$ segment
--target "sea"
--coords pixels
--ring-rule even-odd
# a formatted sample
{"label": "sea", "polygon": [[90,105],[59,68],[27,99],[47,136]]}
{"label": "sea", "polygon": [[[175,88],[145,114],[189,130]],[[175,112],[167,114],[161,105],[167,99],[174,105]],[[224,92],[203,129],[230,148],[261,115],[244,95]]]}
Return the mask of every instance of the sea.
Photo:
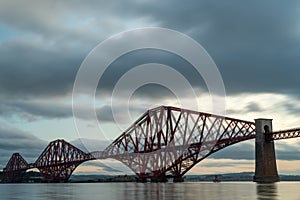
{"label": "sea", "polygon": [[67,183],[45,184],[27,184],[0,184],[0,200],[15,200],[19,199],[26,200],[124,200],[170,200],[185,199],[190,200],[194,199],[205,200],[220,200],[224,199],[233,200],[249,199],[254,200],[275,200],[279,199],[290,200],[300,200],[300,182],[280,182],[272,184],[259,184],[252,182],[222,182],[218,183],[208,182],[195,182],[173,183],[136,183],[130,182],[126,183]]}

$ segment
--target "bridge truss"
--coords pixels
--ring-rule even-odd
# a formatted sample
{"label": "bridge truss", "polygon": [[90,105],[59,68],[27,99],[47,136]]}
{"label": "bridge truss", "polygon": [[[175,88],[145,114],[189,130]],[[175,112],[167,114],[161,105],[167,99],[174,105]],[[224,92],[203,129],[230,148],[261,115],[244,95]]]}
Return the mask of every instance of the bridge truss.
{"label": "bridge truss", "polygon": [[6,166],[3,170],[6,173],[7,177],[7,181],[13,183],[22,181],[21,180],[23,175],[29,167],[29,165],[23,157],[18,153],[14,153],[11,157]]}
{"label": "bridge truss", "polygon": [[178,179],[196,164],[211,154],[225,147],[241,141],[251,139],[255,137],[255,126],[253,122],[245,121],[211,114],[172,107],[162,106],[148,111],[142,116],[108,147],[104,151],[104,156],[114,158],[122,162],[134,171],[140,178],[163,179],[171,177]]}
{"label": "bridge truss", "polygon": [[[13,154],[3,171],[7,174],[7,182],[19,182],[27,169],[34,168],[38,168],[43,176],[45,182],[66,182],[79,164],[90,160],[112,158],[119,160],[135,172],[141,180],[164,181],[168,178],[172,178],[176,181],[182,181],[182,176],[198,163],[210,155],[226,147],[239,142],[255,138],[255,124],[252,122],[206,113],[166,106],[162,106],[147,111],[103,151],[86,153],[74,146],[63,140],[55,140],[49,144],[38,158],[35,163],[29,164],[17,153]],[[300,137],[300,129],[290,129],[266,134],[266,140],[276,140],[296,137]]]}
{"label": "bridge truss", "polygon": [[42,175],[43,175],[44,181],[51,182],[66,182],[69,178],[74,170],[75,170],[77,166],[86,161],[93,159],[90,154],[86,153],[74,146],[67,142],[63,140],[55,140],[48,145],[36,161],[34,166],[39,169]]}
{"label": "bridge truss", "polygon": [[265,134],[266,140],[270,141],[275,140],[289,139],[292,138],[300,137],[300,128],[293,128],[295,129],[290,129],[277,131],[267,134]]}

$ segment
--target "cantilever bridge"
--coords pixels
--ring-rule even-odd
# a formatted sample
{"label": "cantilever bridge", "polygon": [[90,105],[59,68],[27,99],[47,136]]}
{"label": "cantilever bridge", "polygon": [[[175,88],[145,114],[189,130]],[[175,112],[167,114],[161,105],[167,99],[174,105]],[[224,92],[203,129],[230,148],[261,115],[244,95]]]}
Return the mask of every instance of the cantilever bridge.
{"label": "cantilever bridge", "polygon": [[49,143],[49,144],[34,163],[27,163],[19,153],[14,153],[3,170],[6,173],[8,182],[20,182],[24,173],[31,168],[37,168],[41,173],[45,182],[67,182],[73,171],[82,163],[90,160],[112,158],[116,159],[123,163],[135,172],[141,180],[164,181],[172,177],[175,182],[183,181],[183,175],[189,171],[192,167],[210,155],[230,145],[247,140],[256,138],[256,168],[254,181],[261,182],[274,182],[279,180],[277,171],[274,146],[273,140],[300,137],[300,128],[274,132],[272,132],[272,125],[271,120],[263,119],[258,119],[253,122],[184,109],[166,106],[162,106],[147,111],[103,151],[93,152],[85,152],[63,140],[56,140]]}

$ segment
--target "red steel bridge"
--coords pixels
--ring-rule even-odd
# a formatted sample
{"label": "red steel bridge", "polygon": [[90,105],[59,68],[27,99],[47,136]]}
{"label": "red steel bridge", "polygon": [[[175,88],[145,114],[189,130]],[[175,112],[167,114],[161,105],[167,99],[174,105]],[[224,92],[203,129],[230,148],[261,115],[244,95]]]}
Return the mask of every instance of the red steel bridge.
{"label": "red steel bridge", "polygon": [[[34,163],[27,163],[19,153],[14,153],[3,170],[7,176],[7,182],[20,182],[24,173],[29,169],[36,168],[41,172],[45,182],[67,182],[73,171],[82,163],[90,160],[112,158],[118,160],[133,170],[142,181],[149,179],[153,181],[165,181],[169,178],[173,178],[174,182],[178,182],[183,181],[183,175],[189,171],[195,165],[210,155],[224,148],[239,142],[256,138],[258,142],[256,134],[258,132],[257,125],[253,122],[184,109],[166,106],[162,106],[147,111],[103,151],[91,152],[85,152],[63,140],[51,141]],[[274,132],[270,131],[268,126],[264,125],[263,145],[273,144],[273,140],[300,137],[300,128]],[[267,177],[269,172],[264,172],[264,166],[262,166],[261,173],[265,173]],[[262,147],[257,147],[257,152]],[[275,167],[275,173],[277,173],[276,165]],[[260,162],[256,162],[260,167]]]}

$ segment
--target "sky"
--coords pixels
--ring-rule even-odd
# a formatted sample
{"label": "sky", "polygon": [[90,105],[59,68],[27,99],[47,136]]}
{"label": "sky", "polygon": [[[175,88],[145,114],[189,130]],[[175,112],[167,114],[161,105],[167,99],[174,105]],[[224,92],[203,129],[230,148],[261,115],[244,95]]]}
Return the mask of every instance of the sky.
{"label": "sky", "polygon": [[[218,1],[192,0],[187,2],[166,0],[93,1],[13,0],[1,0],[0,6],[0,168],[4,167],[13,152],[20,152],[28,162],[34,162],[39,155],[50,141],[61,138],[79,146],[88,141],[103,149],[107,145],[148,109],[160,105],[184,106],[192,110],[193,101],[198,102],[198,111],[213,112],[210,102],[212,97],[202,76],[196,74],[187,61],[172,53],[153,49],[144,49],[131,52],[117,58],[106,70],[100,80],[96,92],[95,111],[98,118],[97,123],[86,114],[85,104],[90,100],[82,100],[81,114],[76,116],[82,125],[79,132],[72,111],[72,93],[77,74],[83,62],[98,45],[117,34],[134,29],[141,29],[147,27],[159,27],[173,30],[189,36],[203,47],[213,60],[222,78],[225,90],[226,116],[252,121],[257,118],[273,118],[273,130],[300,127],[300,80],[298,76],[300,72],[300,2],[296,0],[285,1],[273,0],[257,1],[242,1],[238,0]],[[174,81],[179,93],[174,93],[170,88],[156,84],[141,85],[132,92],[132,88],[124,88],[122,95],[132,94],[129,99],[114,98],[114,113],[111,105],[113,92],[119,80],[129,71],[135,67],[146,63],[158,63],[169,66],[177,71],[185,78],[196,93],[196,97],[191,97],[189,92]],[[254,141],[250,140],[227,148],[211,156],[193,168],[190,173],[195,174],[248,171],[254,171]],[[291,139],[284,141],[275,141],[279,172],[287,174],[300,174],[300,139]],[[75,173],[119,173],[120,163],[111,160],[98,162],[88,162],[78,168]],[[172,80],[171,75],[163,74],[168,80]],[[162,43],[166,38],[158,38],[157,41]],[[129,109],[124,111],[125,104],[129,105]],[[159,77],[158,73],[150,76]]]}

